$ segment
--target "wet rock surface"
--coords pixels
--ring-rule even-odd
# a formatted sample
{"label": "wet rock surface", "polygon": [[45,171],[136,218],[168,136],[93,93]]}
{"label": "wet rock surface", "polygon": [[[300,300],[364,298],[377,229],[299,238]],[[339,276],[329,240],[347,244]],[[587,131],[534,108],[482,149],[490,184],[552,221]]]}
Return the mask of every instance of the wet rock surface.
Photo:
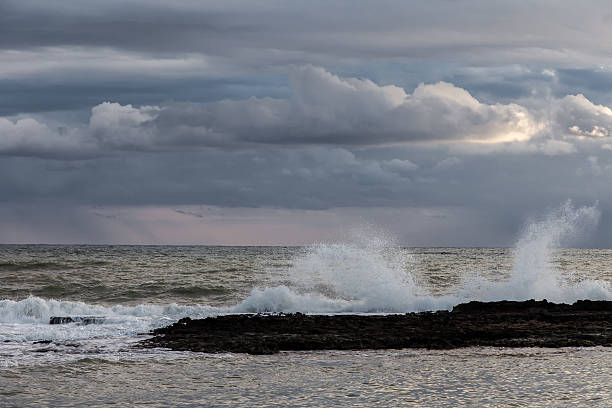
{"label": "wet rock surface", "polygon": [[71,317],[67,316],[54,316],[49,318],[49,324],[53,325],[56,324],[64,324],[75,323],[83,325],[96,324],[100,324],[104,323],[105,319],[104,317],[92,316],[75,316]]}
{"label": "wet rock surface", "polygon": [[140,343],[141,347],[161,347],[176,350],[214,353],[227,352],[258,354],[272,354],[280,351],[386,349],[417,348],[442,349],[476,346],[524,347],[612,346],[612,301],[579,301],[571,305],[529,300],[522,302],[505,301],[497,302],[471,302],[455,306],[452,311],[423,312],[400,315],[331,315],[279,314],[229,315],[196,320],[185,318],[170,326],[154,330],[153,337]]}

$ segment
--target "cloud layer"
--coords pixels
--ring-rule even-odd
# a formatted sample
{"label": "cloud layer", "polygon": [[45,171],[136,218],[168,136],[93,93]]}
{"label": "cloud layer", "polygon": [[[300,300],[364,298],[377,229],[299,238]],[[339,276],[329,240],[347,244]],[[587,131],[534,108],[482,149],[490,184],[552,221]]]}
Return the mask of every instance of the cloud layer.
{"label": "cloud layer", "polygon": [[379,146],[417,142],[428,144],[444,143],[483,144],[514,146],[516,151],[533,151],[534,147],[550,155],[574,151],[574,143],[589,138],[607,143],[612,130],[612,110],[606,106],[594,104],[581,94],[566,96],[530,110],[517,104],[488,104],[480,102],[467,91],[450,83],[420,84],[411,94],[396,85],[381,86],[368,79],[339,77],[319,67],[305,66],[294,69],[291,80],[293,93],[289,99],[258,98],[254,97],[244,100],[224,100],[208,104],[177,103],[160,106],[135,106],[104,102],[92,108],[88,124],[49,126],[27,116],[14,119],[0,118],[0,153],[7,155],[67,158],[82,158],[119,151],[174,151],[196,147],[249,148],[259,145],[295,146],[300,145]]}
{"label": "cloud layer", "polygon": [[337,0],[281,3],[267,0],[254,3],[246,0],[197,2],[193,1],[162,2],[155,0],[108,1],[84,4],[77,0],[64,0],[51,3],[40,0],[23,1],[7,0],[0,7],[0,49],[31,49],[41,47],[106,47],[159,55],[196,53],[222,59],[238,67],[311,62],[326,63],[359,58],[399,58],[418,59],[439,57],[477,61],[492,64],[543,61],[578,65],[587,61],[610,60],[610,25],[606,2],[602,0],[584,1],[580,7],[559,7],[557,1],[543,0],[532,2],[521,0],[507,3],[473,0],[454,2],[436,0],[414,5],[396,0],[385,0],[378,2]]}
{"label": "cloud layer", "polygon": [[[507,245],[525,216],[571,198],[579,205],[600,201],[604,226],[593,243],[612,246],[612,191],[608,185],[612,167],[612,64],[609,5],[602,0],[585,1],[578,7],[565,7],[552,0],[497,2],[483,0],[410,2],[389,0],[379,2],[342,0],[297,2],[113,0],[102,2],[5,0],[0,7],[0,242],[42,238],[100,242],[114,236],[131,236],[135,242],[169,242],[184,233],[197,241],[199,227],[230,238],[245,227],[256,240],[264,223],[279,234],[289,230],[278,243],[293,242],[286,236],[309,230],[309,225],[341,225],[363,217],[399,230],[399,235],[417,244]],[[208,206],[214,207],[215,225],[203,224]],[[255,218],[245,223],[238,219],[246,213]],[[277,215],[287,222],[275,226]],[[261,241],[273,244],[274,236]]]}

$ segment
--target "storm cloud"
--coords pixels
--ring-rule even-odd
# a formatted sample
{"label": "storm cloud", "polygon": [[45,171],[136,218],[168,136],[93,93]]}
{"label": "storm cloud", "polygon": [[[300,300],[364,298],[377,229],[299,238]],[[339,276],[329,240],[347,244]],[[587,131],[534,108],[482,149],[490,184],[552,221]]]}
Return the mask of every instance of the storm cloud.
{"label": "storm cloud", "polygon": [[155,0],[88,2],[69,0],[51,3],[39,0],[25,2],[9,0],[0,5],[1,48],[27,50],[44,47],[108,47],[158,55],[195,53],[228,59],[230,65],[251,67],[283,63],[328,62],[356,58],[467,58],[491,64],[542,61],[554,62],[569,65],[590,60],[609,59],[610,18],[605,1],[586,1],[579,7],[559,7],[557,1],[545,0],[534,2],[522,0],[507,3],[467,0],[459,2],[433,1],[415,4],[395,0],[369,1],[316,1],[303,2],[251,1],[162,2]]}
{"label": "storm cloud", "polygon": [[604,1],[587,1],[577,8],[546,0],[501,3],[477,0],[410,3],[395,1],[217,2],[139,0],[98,2],[56,1],[0,2],[0,242],[245,243],[303,243],[341,236],[343,227],[364,221],[389,228],[407,245],[509,245],[524,219],[572,198],[577,205],[599,203],[603,224],[588,245],[612,246],[609,226],[612,218],[612,93],[610,16]]}
{"label": "storm cloud", "polygon": [[285,99],[251,97],[245,100],[224,100],[208,104],[177,103],[160,106],[136,106],[107,102],[92,107],[88,123],[74,126],[62,125],[53,128],[32,118],[22,117],[12,120],[0,117],[0,128],[4,136],[0,152],[11,155],[70,158],[77,159],[113,151],[174,151],[192,147],[252,148],[258,145],[304,145],[379,146],[414,142],[429,143],[451,142],[517,145],[526,144],[525,150],[535,147],[551,155],[573,150],[572,139],[597,138],[606,142],[612,127],[612,110],[606,106],[596,105],[581,94],[566,96],[560,100],[544,101],[540,107],[530,110],[517,104],[483,104],[465,90],[449,83],[421,84],[410,93],[394,85],[380,86],[366,78],[343,78],[317,67],[306,66],[293,69],[291,98]]}

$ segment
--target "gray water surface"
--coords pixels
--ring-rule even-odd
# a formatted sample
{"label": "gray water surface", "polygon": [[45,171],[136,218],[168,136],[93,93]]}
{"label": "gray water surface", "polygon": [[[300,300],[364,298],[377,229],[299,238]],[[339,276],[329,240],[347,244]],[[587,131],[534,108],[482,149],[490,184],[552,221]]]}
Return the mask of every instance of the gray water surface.
{"label": "gray water surface", "polygon": [[[406,287],[395,294],[425,294],[434,298],[456,295],[472,277],[502,283],[513,276],[513,250],[502,248],[368,248],[340,245],[315,248],[283,247],[99,246],[4,245],[0,247],[0,407],[9,406],[325,406],[610,406],[612,387],[612,350],[604,348],[532,349],[473,348],[444,351],[408,350],[393,351],[281,353],[273,356],[217,355],[136,349],[132,346],[151,328],[169,324],[184,316],[204,317],[227,312],[246,299],[253,299],[253,289],[286,287],[289,292],[269,292],[273,295],[317,292],[339,302],[358,301],[360,296],[378,295],[389,278]],[[535,253],[533,257],[546,257],[548,266],[567,284],[592,280],[606,286],[612,282],[612,250],[564,249],[547,254]],[[49,315],[106,315],[105,324],[81,326],[77,324],[48,325]],[[282,300],[264,297],[261,301]]]}

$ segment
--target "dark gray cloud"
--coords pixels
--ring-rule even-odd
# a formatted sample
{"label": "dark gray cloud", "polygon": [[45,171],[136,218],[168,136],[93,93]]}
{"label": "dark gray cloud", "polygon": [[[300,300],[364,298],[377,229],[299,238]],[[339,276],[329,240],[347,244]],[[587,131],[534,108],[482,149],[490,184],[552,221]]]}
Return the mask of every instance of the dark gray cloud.
{"label": "dark gray cloud", "polygon": [[[83,219],[83,208],[93,208],[97,213],[113,217],[97,217],[95,223],[119,222],[128,216],[115,208],[144,208],[156,206],[179,211],[178,215],[195,214],[193,223],[206,216],[206,212],[180,206],[214,206],[218,208],[234,208],[228,214],[238,214],[241,208],[283,208],[298,214],[302,211],[320,211],[323,216],[329,212],[358,214],[366,220],[373,219],[393,229],[401,224],[405,230],[396,231],[410,242],[427,243],[414,234],[416,228],[424,234],[432,234],[430,243],[457,245],[510,245],[516,232],[527,216],[541,213],[547,207],[554,207],[571,196],[577,205],[599,203],[605,223],[612,213],[612,191],[609,187],[609,178],[612,174],[612,151],[597,150],[561,156],[503,154],[489,155],[450,155],[442,149],[410,148],[376,148],[356,149],[311,147],[306,149],[268,148],[238,152],[212,149],[187,153],[126,153],[116,156],[67,163],[48,159],[10,158],[0,161],[0,189],[4,208],[21,208],[22,217],[28,218],[29,210],[40,211],[40,206],[48,208],[63,207],[62,217],[67,218],[71,208],[77,209],[78,219]],[[430,209],[416,212],[422,216],[418,228],[380,213],[401,215],[403,209]],[[597,232],[595,245],[611,245],[612,241],[605,229]],[[426,230],[427,223],[435,223],[437,234]],[[459,226],[466,229],[463,235],[452,229]],[[469,242],[460,240],[461,236],[471,236]],[[478,227],[487,232],[478,237]],[[72,231],[79,228],[74,225],[65,229]]]}
{"label": "dark gray cloud", "polygon": [[276,82],[273,78],[285,78],[290,66],[310,64],[326,67],[344,77],[363,76],[383,85],[394,84],[411,90],[421,82],[434,83],[442,80],[467,90],[484,104],[509,103],[538,94],[539,98],[551,94],[558,98],[581,92],[596,103],[612,104],[604,90],[611,60],[608,30],[610,17],[603,1],[585,1],[579,9],[559,7],[556,2],[545,0],[534,2],[520,1],[504,3],[472,0],[458,2],[434,1],[412,4],[400,1],[369,2],[365,1],[257,2],[244,1],[170,2],[132,0],[84,3],[76,0],[64,0],[51,3],[37,0],[25,2],[11,0],[2,2],[0,13],[0,115],[72,109],[85,109],[108,100],[126,104],[158,104],[170,100],[201,102],[232,98],[287,96],[286,81]]}
{"label": "dark gray cloud", "polygon": [[295,2],[112,0],[104,1],[0,1],[0,242],[26,240],[108,242],[119,234],[135,242],[168,242],[184,233],[199,242],[189,223],[214,231],[207,242],[231,243],[232,235],[243,235],[242,223],[268,231],[307,231],[312,224],[321,231],[365,217],[395,230],[408,243],[427,245],[508,245],[525,217],[571,198],[579,205],[600,201],[603,225],[590,244],[612,246],[612,237],[604,230],[612,224],[612,192],[607,183],[612,173],[612,125],[610,16],[606,1],[589,1],[567,8],[552,0],[495,2],[481,0],[412,2],[326,1]]}
{"label": "dark gray cloud", "polygon": [[160,80],[136,76],[111,79],[101,79],[94,81],[69,78],[60,81],[41,78],[33,82],[31,78],[16,80],[0,80],[0,116],[12,116],[23,112],[32,113],[40,113],[56,111],[85,111],[85,122],[89,116],[90,108],[104,101],[112,101],[125,105],[156,105],[174,101],[213,102],[223,99],[242,99],[245,95],[259,97],[288,97],[289,87],[286,77],[274,77],[201,79],[196,78]]}
{"label": "dark gray cloud", "polygon": [[513,60],[532,60],[537,57],[556,61],[597,56],[610,57],[607,41],[610,17],[604,1],[586,1],[579,8],[559,7],[556,1],[542,0],[537,2],[521,1],[506,3],[471,0],[458,2],[436,1],[414,4],[395,0],[372,3],[367,1],[254,2],[209,1],[205,2],[113,1],[84,3],[76,0],[65,0],[60,2],[28,1],[3,1],[0,25],[2,32],[0,46],[7,49],[47,46],[105,46],[160,53],[193,52],[235,57],[242,53],[250,63],[256,64],[265,59],[288,62],[316,62],[313,57],[322,55],[348,58],[363,57],[406,57],[421,58],[434,55],[447,57],[460,55],[490,62],[491,53]]}
{"label": "dark gray cloud", "polygon": [[5,158],[0,164],[2,175],[0,186],[4,201],[62,200],[89,205],[212,205],[224,207],[275,207],[305,209],[327,209],[337,207],[429,207],[451,206],[478,208],[513,208],[517,211],[552,206],[570,196],[581,202],[612,202],[612,190],[607,186],[612,170],[612,151],[602,150],[560,156],[503,154],[489,155],[449,155],[441,150],[402,148],[358,149],[311,147],[302,149],[272,148],[243,151],[206,150],[187,153],[129,153],[83,161],[59,162],[55,160],[23,158]]}
{"label": "dark gray cloud", "polygon": [[239,148],[260,144],[293,145],[376,145],[406,142],[470,141],[492,143],[526,141],[541,131],[542,126],[528,110],[516,104],[482,104],[466,91],[449,83],[421,84],[411,94],[394,85],[380,86],[367,79],[341,78],[317,67],[305,66],[293,69],[291,97],[286,99],[252,97],[245,100],[226,100],[205,104],[188,103],[137,107],[106,102],[93,107],[88,124],[53,127],[26,116],[12,120],[0,118],[0,130],[5,136],[0,151],[5,154],[48,157],[53,156],[79,157],[108,151],[127,150],[174,150],[190,146],[213,146]]}
{"label": "dark gray cloud", "polygon": [[236,149],[254,148],[259,145],[293,145],[374,146],[408,143],[454,143],[459,150],[486,153],[505,149],[527,153],[540,152],[551,155],[572,153],[582,144],[591,143],[608,146],[612,130],[612,111],[608,106],[594,104],[582,94],[568,95],[560,99],[533,98],[529,101],[530,109],[517,104],[482,103],[465,90],[449,83],[421,84],[410,93],[394,85],[380,86],[368,79],[339,77],[317,67],[305,66],[292,69],[292,93],[287,99],[265,97],[202,103],[171,103],[161,106],[137,106],[108,102],[93,106],[87,124],[46,123],[26,115],[0,119],[0,131],[3,135],[0,154],[78,159],[122,151],[180,151],[185,149],[214,147]]}

